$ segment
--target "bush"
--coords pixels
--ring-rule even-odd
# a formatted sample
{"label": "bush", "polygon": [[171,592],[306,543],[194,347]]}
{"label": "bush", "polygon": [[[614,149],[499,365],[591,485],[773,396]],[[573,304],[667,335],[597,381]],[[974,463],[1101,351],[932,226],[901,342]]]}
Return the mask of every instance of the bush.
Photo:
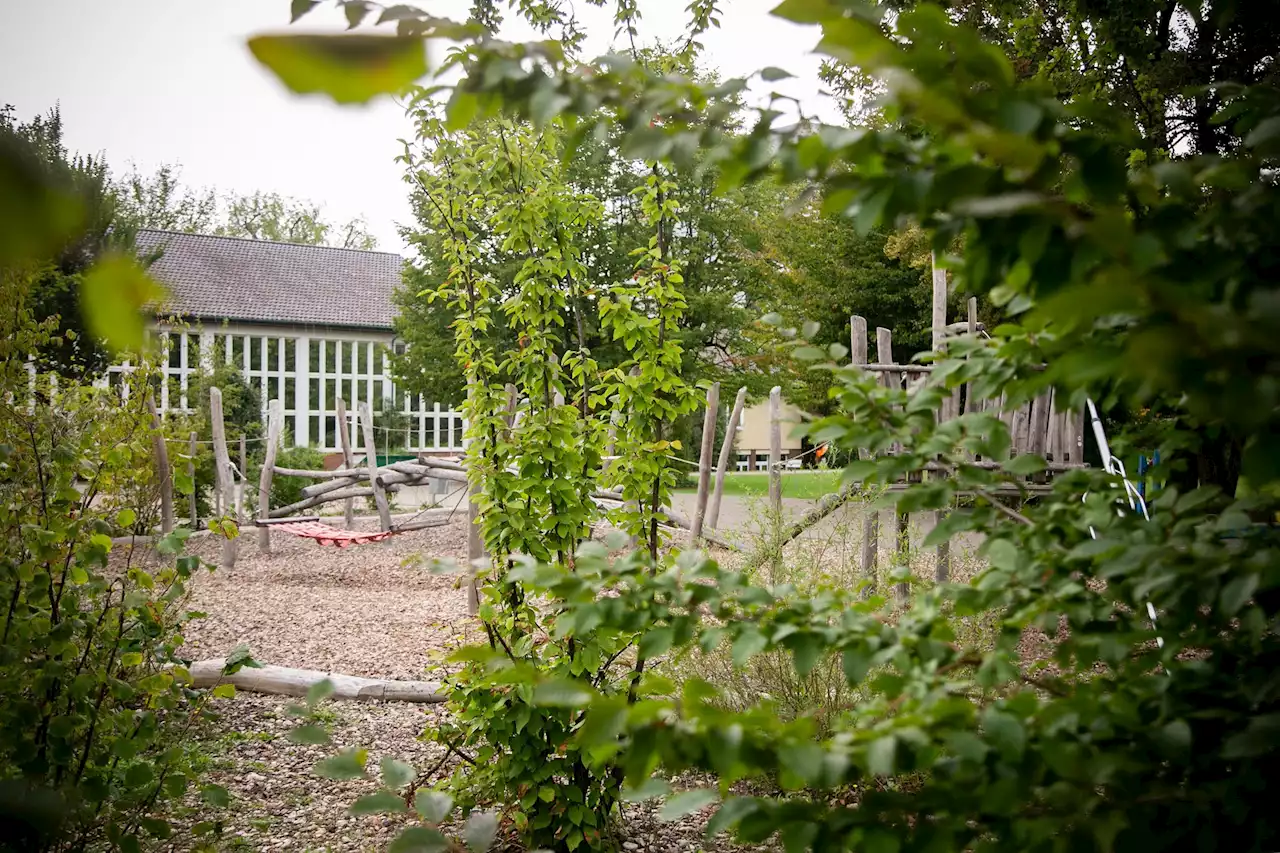
{"label": "bush", "polygon": [[[271,507],[276,508],[292,504],[302,499],[301,491],[303,487],[314,484],[315,480],[300,477],[280,476],[273,476],[270,493]],[[292,447],[279,451],[276,458],[276,464],[281,467],[315,470],[323,469],[325,454],[318,450],[308,447]]]}
{"label": "bush", "polygon": [[163,804],[181,796],[195,778],[182,740],[204,699],[183,687],[187,678],[175,651],[182,642],[184,584],[198,565],[195,557],[178,557],[185,531],[158,543],[158,566],[151,570],[135,563],[131,553],[113,560],[112,532],[137,526],[140,508],[128,505],[135,473],[153,467],[143,371],[130,378],[134,393],[123,403],[115,391],[61,381],[56,397],[39,392],[30,408],[24,358],[44,335],[21,310],[24,293],[13,278],[5,278],[10,304],[17,304],[18,323],[0,336],[0,498],[0,601],[4,601],[0,645],[0,836],[20,850],[97,850],[108,844],[136,851],[140,834],[164,838],[171,832],[162,815]]}

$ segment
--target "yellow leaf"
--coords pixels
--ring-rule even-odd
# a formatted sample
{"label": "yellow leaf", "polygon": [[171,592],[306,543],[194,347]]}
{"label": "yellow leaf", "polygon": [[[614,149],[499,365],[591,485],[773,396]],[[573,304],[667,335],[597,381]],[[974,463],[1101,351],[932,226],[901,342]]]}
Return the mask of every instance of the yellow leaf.
{"label": "yellow leaf", "polygon": [[94,265],[85,276],[81,285],[81,309],[88,328],[113,351],[140,352],[143,346],[145,322],[143,312],[147,305],[158,302],[163,293],[162,288],[148,276],[134,260],[123,255],[114,254],[105,256]]}
{"label": "yellow leaf", "polygon": [[327,94],[340,104],[365,103],[377,95],[399,93],[424,75],[428,69],[425,42],[419,38],[362,34],[329,35],[262,35],[250,39],[248,45],[255,58],[270,70],[290,89],[300,94],[319,93]]}

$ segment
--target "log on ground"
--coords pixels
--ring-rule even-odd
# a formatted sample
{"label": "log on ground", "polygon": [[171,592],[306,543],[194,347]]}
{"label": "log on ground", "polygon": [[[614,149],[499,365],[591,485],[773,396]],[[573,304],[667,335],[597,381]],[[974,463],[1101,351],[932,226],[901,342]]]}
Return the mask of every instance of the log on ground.
{"label": "log on ground", "polygon": [[193,662],[189,669],[195,688],[210,688],[220,684],[233,684],[238,690],[273,695],[306,696],[310,687],[326,679],[334,686],[333,698],[362,701],[395,701],[432,704],[445,702],[447,698],[438,682],[406,681],[370,678],[305,669],[267,665],[255,668],[245,667],[230,675],[223,675],[224,659],[217,658]]}

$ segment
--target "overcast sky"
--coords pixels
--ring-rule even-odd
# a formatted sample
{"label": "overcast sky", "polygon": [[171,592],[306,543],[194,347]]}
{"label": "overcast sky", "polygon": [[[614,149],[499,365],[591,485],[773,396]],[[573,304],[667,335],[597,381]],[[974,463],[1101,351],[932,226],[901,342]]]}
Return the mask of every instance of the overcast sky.
{"label": "overcast sky", "polygon": [[[262,190],[311,199],[323,205],[326,216],[337,221],[364,215],[383,250],[402,251],[395,225],[410,218],[399,166],[392,161],[410,128],[399,107],[388,98],[366,107],[339,107],[320,97],[294,97],[252,59],[244,44],[248,35],[287,28],[289,0],[0,0],[5,7],[0,37],[0,104],[13,103],[22,121],[60,102],[68,146],[75,151],[104,153],[116,174],[126,172],[131,163],[147,174],[163,163],[180,163],[185,184],[242,192]],[[818,59],[809,53],[819,33],[767,16],[778,0],[724,0],[723,28],[706,34],[704,61],[727,77],[745,75],[768,65],[789,69],[798,78],[769,86],[803,99],[808,109],[830,114],[819,95]],[[645,39],[678,37],[687,18],[687,0],[640,0]],[[598,9],[579,1],[576,7],[589,35],[587,55],[606,53],[613,44],[612,8]],[[327,2],[304,21],[310,29],[341,27],[341,15]],[[463,19],[465,2],[417,2],[432,13]],[[501,35],[511,40],[531,37],[526,29],[511,27]]]}

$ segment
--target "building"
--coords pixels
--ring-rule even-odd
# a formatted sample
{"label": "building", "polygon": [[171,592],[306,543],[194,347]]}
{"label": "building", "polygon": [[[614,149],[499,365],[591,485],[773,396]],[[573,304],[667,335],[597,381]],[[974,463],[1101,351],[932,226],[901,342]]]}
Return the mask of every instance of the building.
{"label": "building", "polygon": [[[350,411],[368,401],[378,410],[390,406],[403,413],[409,426],[393,447],[414,452],[459,452],[463,446],[463,415],[397,391],[391,377],[387,352],[396,345],[392,324],[395,312],[391,296],[400,279],[403,260],[396,254],[142,229],[136,238],[139,255],[161,254],[149,271],[169,292],[159,316],[179,319],[179,323],[158,321],[154,328],[168,353],[159,403],[161,410],[187,410],[190,374],[218,359],[239,365],[247,381],[257,385],[264,403],[280,398],[290,444],[339,451],[335,403],[340,395]],[[116,373],[128,369],[127,363],[111,369]]]}
{"label": "building", "polygon": [[[737,454],[737,469],[741,471],[768,471],[770,447],[770,416],[768,399],[752,405],[744,408],[735,443]],[[791,436],[795,426],[803,421],[803,412],[784,401],[781,408],[781,447],[783,460],[799,455],[802,450],[802,440]]]}

